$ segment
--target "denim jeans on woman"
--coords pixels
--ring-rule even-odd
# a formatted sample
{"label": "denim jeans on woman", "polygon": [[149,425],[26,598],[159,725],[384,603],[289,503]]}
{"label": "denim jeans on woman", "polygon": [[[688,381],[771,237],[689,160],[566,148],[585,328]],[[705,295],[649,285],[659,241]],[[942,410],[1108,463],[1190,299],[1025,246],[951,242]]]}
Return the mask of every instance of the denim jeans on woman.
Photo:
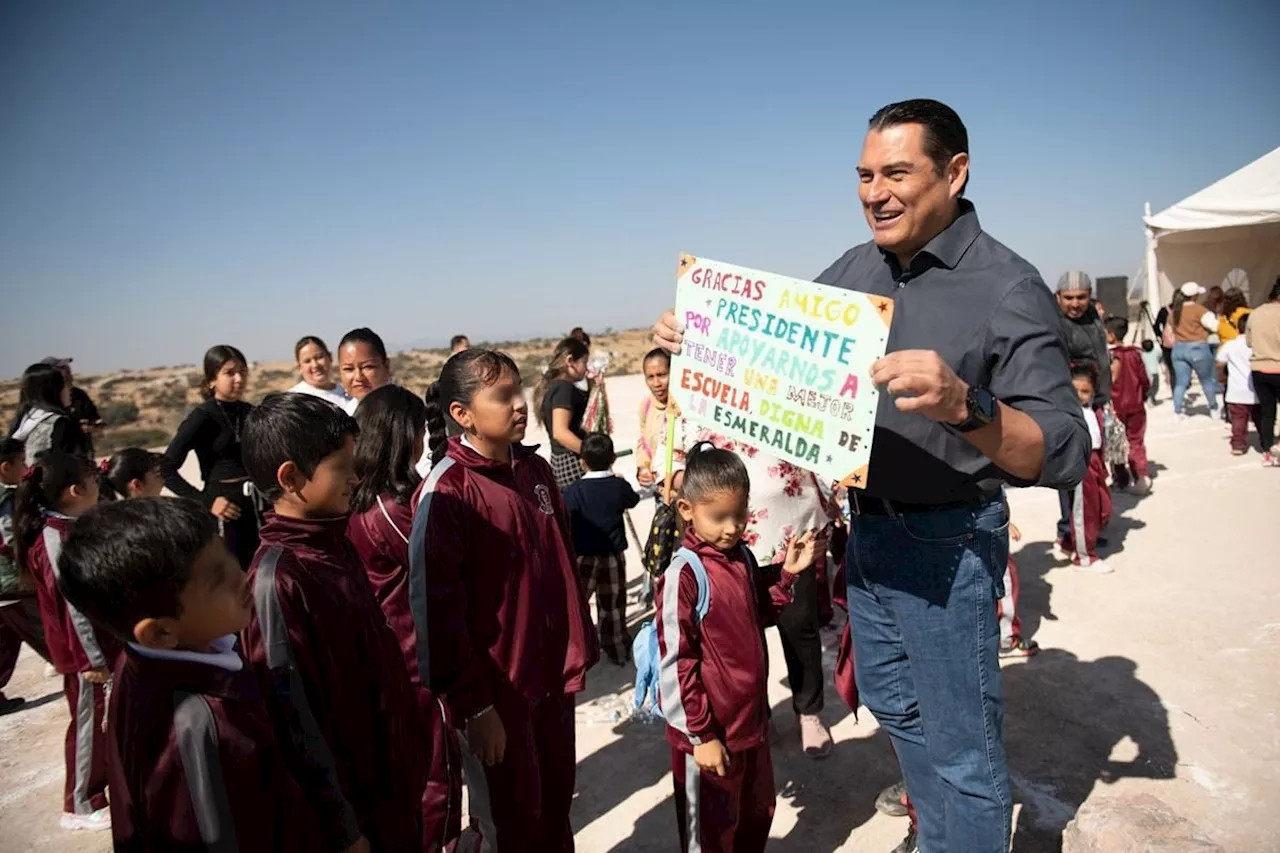
{"label": "denim jeans on woman", "polygon": [[998,632],[995,602],[1003,595],[1002,579],[1008,558],[1008,515],[1002,500],[983,505],[906,514],[852,516],[846,560],[850,625],[857,657],[856,678],[862,701],[891,736],[908,791],[919,818],[918,848],[924,853],[1007,853],[1011,831],[1012,799],[1002,737],[1003,695],[997,654]]}
{"label": "denim jeans on woman", "polygon": [[1185,395],[1190,385],[1193,370],[1199,380],[1212,414],[1216,414],[1218,407],[1216,395],[1218,388],[1215,376],[1215,363],[1209,342],[1176,342],[1172,351],[1172,363],[1174,374],[1173,403],[1175,414],[1183,414]]}

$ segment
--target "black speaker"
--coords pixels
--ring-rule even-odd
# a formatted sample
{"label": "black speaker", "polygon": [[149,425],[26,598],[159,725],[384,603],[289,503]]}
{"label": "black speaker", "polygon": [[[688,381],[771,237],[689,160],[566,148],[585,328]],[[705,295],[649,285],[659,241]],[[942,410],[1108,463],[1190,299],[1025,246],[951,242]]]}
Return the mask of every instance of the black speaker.
{"label": "black speaker", "polygon": [[1128,276],[1113,276],[1111,277],[1100,277],[1096,279],[1096,298],[1102,302],[1108,316],[1120,316],[1129,318],[1130,314],[1128,303]]}

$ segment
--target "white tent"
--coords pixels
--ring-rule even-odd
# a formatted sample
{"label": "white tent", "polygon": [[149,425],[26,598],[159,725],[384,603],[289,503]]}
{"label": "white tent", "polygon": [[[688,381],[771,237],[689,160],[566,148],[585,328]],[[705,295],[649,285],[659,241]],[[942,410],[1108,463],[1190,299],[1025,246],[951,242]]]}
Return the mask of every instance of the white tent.
{"label": "white tent", "polygon": [[1205,286],[1242,287],[1254,306],[1264,299],[1280,272],[1280,147],[1154,216],[1146,209],[1147,252],[1145,270],[1145,296],[1153,313],[1171,300],[1174,288],[1193,280]]}

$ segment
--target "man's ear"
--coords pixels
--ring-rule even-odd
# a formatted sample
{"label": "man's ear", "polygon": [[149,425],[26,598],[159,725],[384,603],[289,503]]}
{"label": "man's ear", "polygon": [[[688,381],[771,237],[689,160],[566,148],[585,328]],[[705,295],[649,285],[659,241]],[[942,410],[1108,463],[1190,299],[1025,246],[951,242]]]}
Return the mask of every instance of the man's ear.
{"label": "man's ear", "polygon": [[970,159],[968,152],[960,152],[952,157],[947,168],[947,177],[951,197],[958,197],[966,185],[969,172]]}
{"label": "man's ear", "polygon": [[285,460],[277,470],[277,485],[287,494],[297,494],[307,482],[306,478],[293,460]]}
{"label": "man's ear", "polygon": [[166,619],[145,618],[135,624],[133,631],[134,639],[138,644],[148,648],[164,650],[171,650],[177,647],[178,641],[177,635],[173,628],[172,620]]}

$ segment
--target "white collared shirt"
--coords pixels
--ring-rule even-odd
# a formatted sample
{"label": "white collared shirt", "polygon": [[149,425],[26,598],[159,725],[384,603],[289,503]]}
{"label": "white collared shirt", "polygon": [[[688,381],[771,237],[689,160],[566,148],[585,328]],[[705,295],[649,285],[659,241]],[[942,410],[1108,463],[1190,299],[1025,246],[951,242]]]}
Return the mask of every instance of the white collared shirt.
{"label": "white collared shirt", "polygon": [[237,672],[243,669],[244,661],[235,647],[237,637],[233,634],[228,634],[211,642],[212,652],[198,652],[186,650],[164,650],[151,648],[130,642],[129,646],[140,655],[151,659],[180,661],[205,664],[218,667],[231,672]]}

